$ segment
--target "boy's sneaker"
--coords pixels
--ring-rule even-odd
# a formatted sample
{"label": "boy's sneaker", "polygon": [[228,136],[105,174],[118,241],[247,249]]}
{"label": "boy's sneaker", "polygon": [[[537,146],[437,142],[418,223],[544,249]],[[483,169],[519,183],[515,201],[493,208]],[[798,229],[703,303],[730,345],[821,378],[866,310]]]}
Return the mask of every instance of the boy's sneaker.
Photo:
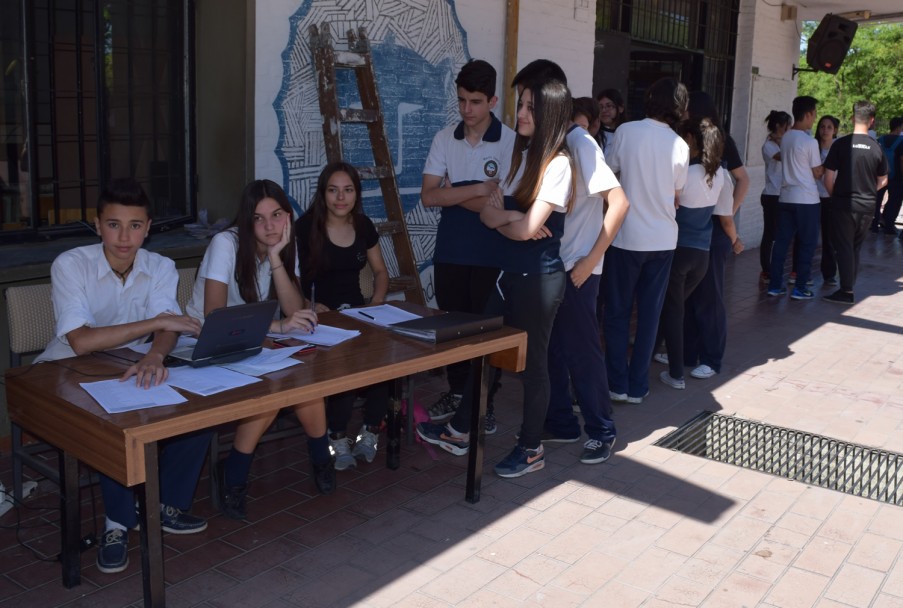
{"label": "boy's sneaker", "polygon": [[701,364],[690,372],[690,374],[693,378],[702,379],[707,379],[714,376],[718,373],[709,366],[705,364]]}
{"label": "boy's sneaker", "polygon": [[376,455],[378,447],[378,435],[372,432],[364,425],[361,429],[355,441],[351,454],[356,459],[363,459],[368,463],[372,463]]}
{"label": "boy's sneaker", "polygon": [[596,464],[604,462],[610,458],[615,439],[608,442],[595,439],[590,439],[585,442],[583,451],[580,458],[580,462],[586,464]]}
{"label": "boy's sneaker", "polygon": [[494,467],[495,473],[501,477],[506,478],[514,478],[519,477],[531,472],[544,468],[544,450],[541,443],[537,449],[528,449],[518,444],[514,448],[510,454]]}
{"label": "boy's sneaker", "polygon": [[635,405],[642,404],[644,399],[649,395],[649,390],[642,396],[638,397],[634,397],[628,396],[626,400],[627,404]]}
{"label": "boy's sneaker", "polygon": [[497,422],[494,413],[487,413],[484,419],[484,435],[491,435],[497,433]]}
{"label": "boy's sneaker", "polygon": [[797,277],[797,273],[795,272],[791,272],[789,276],[788,275],[787,283],[793,286],[796,282]]}
{"label": "boy's sneaker", "polygon": [[328,495],[334,493],[337,485],[336,478],[336,471],[334,459],[330,458],[326,463],[318,465],[312,462],[311,464],[315,485],[318,491],[322,495]]}
{"label": "boy's sneaker", "polygon": [[201,532],[207,528],[207,522],[202,518],[192,515],[187,512],[175,507],[164,505],[161,510],[161,524],[163,531],[174,534],[186,535]]}
{"label": "boy's sneaker", "polygon": [[806,288],[800,288],[794,287],[791,293],[790,298],[794,300],[809,300],[815,297],[812,291]]}
{"label": "boy's sneaker", "polygon": [[103,573],[110,574],[121,572],[127,568],[129,562],[128,553],[128,537],[126,531],[117,528],[108,530],[104,533],[99,546],[96,562],[99,571]]}
{"label": "boy's sneaker", "polygon": [[675,389],[682,390],[686,388],[685,380],[681,378],[682,379],[676,379],[670,376],[670,373],[667,371],[662,371],[659,377],[661,381],[665,384]]}
{"label": "boy's sneaker", "polygon": [[215,466],[215,473],[217,481],[217,489],[219,496],[219,507],[222,514],[229,519],[242,520],[247,517],[246,503],[247,489],[247,484],[239,486],[227,486],[225,479],[224,461],[220,461]]}
{"label": "boy's sneaker", "polygon": [[335,461],[334,466],[335,470],[342,471],[356,467],[356,462],[355,458],[352,454],[352,440],[343,434],[338,435],[334,438],[330,433],[329,438],[329,451]]}
{"label": "boy's sneaker", "polygon": [[774,297],[783,296],[787,294],[787,289],[783,287],[775,289],[770,289],[766,292],[769,297]]}
{"label": "boy's sneaker", "polygon": [[429,408],[428,413],[432,422],[441,422],[449,419],[453,416],[460,405],[463,395],[446,392]]}
{"label": "boy's sneaker", "polygon": [[420,423],[416,426],[417,434],[426,442],[437,446],[453,455],[462,456],[467,454],[469,450],[469,433],[459,433],[453,430],[449,424],[444,424],[425,423]]}
{"label": "boy's sneaker", "polygon": [[763,283],[768,283],[770,280],[770,276],[769,272],[763,271],[761,271],[759,277],[759,281]]}
{"label": "boy's sneaker", "polygon": [[825,301],[839,304],[848,305],[854,304],[854,294],[849,292],[845,292],[842,290],[838,290],[833,293],[822,298]]}
{"label": "boy's sneaker", "polygon": [[835,277],[824,278],[824,285],[829,286],[837,286],[838,284],[838,279]]}
{"label": "boy's sneaker", "polygon": [[669,361],[667,353],[657,353],[653,356],[653,360],[664,365],[668,365]]}
{"label": "boy's sneaker", "polygon": [[617,403],[626,403],[628,400],[628,395],[625,393],[616,393],[612,391],[609,391],[609,396],[611,401]]}

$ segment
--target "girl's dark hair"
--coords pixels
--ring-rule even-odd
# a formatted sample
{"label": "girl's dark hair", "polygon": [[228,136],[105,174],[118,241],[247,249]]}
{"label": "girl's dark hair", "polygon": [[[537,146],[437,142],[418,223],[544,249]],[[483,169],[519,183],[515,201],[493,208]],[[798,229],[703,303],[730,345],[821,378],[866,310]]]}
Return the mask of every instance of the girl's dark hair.
{"label": "girl's dark hair", "polygon": [[[535,128],[532,138],[516,135],[507,184],[511,184],[520,167],[523,151],[527,150],[523,174],[513,193],[521,210],[528,210],[535,200],[541,185],[543,175],[550,162],[559,154],[564,154],[572,162],[566,143],[566,135],[571,124],[572,102],[570,92],[565,84],[559,80],[547,80],[541,83],[534,83],[526,86],[524,90],[530,90],[533,98],[533,120]],[[573,200],[574,187],[567,205],[569,211]],[[574,178],[572,171],[572,183]]]}
{"label": "girl's dark hair", "polygon": [[674,127],[680,122],[688,106],[688,94],[685,85],[673,78],[667,77],[655,81],[648,89],[645,96],[645,113],[647,117],[655,119]]}
{"label": "girl's dark hair", "polygon": [[625,103],[622,95],[618,90],[609,88],[611,89],[604,89],[596,95],[596,100],[597,104],[604,98],[608,99],[615,105],[618,110],[615,119],[615,128],[616,128],[628,120]]}
{"label": "girl's dark hair", "polygon": [[362,234],[366,226],[366,220],[362,206],[362,194],[361,179],[355,167],[345,161],[338,161],[326,165],[319,175],[315,193],[306,214],[311,216],[311,230],[306,250],[299,252],[301,256],[302,273],[306,279],[314,279],[328,270],[328,260],[325,254],[325,249],[328,239],[326,224],[328,215],[328,209],[326,203],[326,192],[329,180],[336,173],[344,172],[350,177],[355,191],[355,203],[349,216],[352,222],[356,234]]}
{"label": "girl's dark hair", "polygon": [[765,121],[768,131],[773,133],[778,127],[792,124],[792,118],[790,114],[779,110],[772,110],[765,119]]}
{"label": "girl's dark hair", "polygon": [[833,124],[834,128],[834,133],[833,137],[835,140],[838,136],[839,123],[840,125],[839,119],[831,115],[823,115],[816,124],[816,137],[818,137],[818,129],[823,121],[827,120]]}
{"label": "girl's dark hair", "polygon": [[721,118],[716,107],[714,99],[706,92],[702,91],[692,91],[688,96],[687,110],[688,118],[709,118],[716,126],[721,127]]}
{"label": "girl's dark hair", "polygon": [[[268,198],[275,200],[286,215],[291,228],[291,237],[290,244],[284,247],[280,253],[280,258],[286,269],[293,284],[299,287],[297,277],[293,276],[296,263],[296,250],[291,205],[283,189],[272,180],[255,180],[246,185],[242,193],[237,214],[231,225],[237,229],[238,241],[235,270],[235,280],[242,298],[246,303],[258,302],[263,294],[258,294],[257,277],[257,245],[254,229],[255,216],[257,206],[263,199]],[[275,285],[271,282],[269,293],[264,296],[267,301],[275,298]]]}
{"label": "girl's dark hair", "polygon": [[581,114],[587,117],[590,124],[599,118],[599,109],[598,104],[589,97],[580,97],[573,100],[572,120]]}
{"label": "girl's dark hair", "polygon": [[682,137],[688,134],[693,137],[700,155],[702,165],[705,171],[707,184],[711,188],[713,183],[713,179],[721,165],[725,139],[722,129],[709,118],[696,116],[682,122],[678,127],[678,132]]}

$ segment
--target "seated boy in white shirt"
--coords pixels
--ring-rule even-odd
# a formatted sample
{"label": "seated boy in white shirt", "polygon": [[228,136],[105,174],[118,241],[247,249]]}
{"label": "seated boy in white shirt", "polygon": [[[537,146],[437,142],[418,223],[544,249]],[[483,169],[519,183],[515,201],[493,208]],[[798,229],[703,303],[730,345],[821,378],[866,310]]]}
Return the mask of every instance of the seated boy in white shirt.
{"label": "seated boy in white shirt", "polygon": [[[172,260],[141,248],[151,226],[150,203],[142,188],[134,179],[113,180],[99,196],[95,226],[102,242],[69,250],[58,256],[51,268],[52,298],[56,321],[56,336],[36,361],[49,361],[142,343],[153,335],[151,350],[123,373],[121,381],[134,378],[138,386],[159,385],[169,375],[162,361],[172,349],[180,333],[199,334],[200,321],[181,313],[176,297],[178,275]],[[206,528],[206,520],[188,514],[211,434],[203,431],[164,442],[160,458],[160,486],[162,526],[164,531],[179,534],[198,533]],[[98,569],[105,573],[118,573],[128,566],[128,531],[138,524],[134,491],[101,474],[100,480],[106,520],[97,558]]]}

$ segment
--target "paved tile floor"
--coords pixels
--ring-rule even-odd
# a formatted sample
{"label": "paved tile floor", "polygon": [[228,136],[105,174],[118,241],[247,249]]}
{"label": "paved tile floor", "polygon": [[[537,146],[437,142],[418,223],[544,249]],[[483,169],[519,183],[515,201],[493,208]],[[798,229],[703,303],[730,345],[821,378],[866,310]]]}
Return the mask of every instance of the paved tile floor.
{"label": "paved tile floor", "polygon": [[[341,487],[333,497],[318,497],[309,476],[303,442],[297,439],[266,443],[255,462],[249,523],[226,520],[212,510],[203,477],[194,510],[210,518],[209,530],[196,536],[166,536],[167,597],[169,606],[371,606],[607,606],[621,608],[636,606],[903,607],[903,509],[654,447],[652,442],[705,408],[903,453],[903,242],[870,234],[864,248],[856,305],[848,308],[820,301],[801,302],[767,298],[758,284],[758,250],[747,252],[729,263],[729,342],[724,373],[705,381],[687,378],[687,389],[679,392],[658,382],[659,364],[652,364],[652,393],[643,405],[617,408],[619,436],[616,454],[607,464],[589,466],[578,463],[580,444],[548,448],[546,469],[512,481],[495,478],[491,467],[511,447],[518,424],[519,382],[507,376],[498,401],[499,433],[488,438],[482,501],[472,506],[463,500],[464,459],[418,446],[405,447],[400,471],[386,471],[382,460],[339,475]],[[27,505],[0,518],[0,606],[140,606],[141,584],[137,546],[132,548],[130,568],[119,576],[98,574],[92,550],[83,554],[83,585],[67,591],[59,582],[56,496],[45,481]],[[418,400],[429,404],[443,385],[439,377],[418,378]],[[92,494],[84,490],[84,533],[93,528]],[[2,455],[0,477],[10,487],[9,457]],[[817,279],[816,293],[830,293]]]}

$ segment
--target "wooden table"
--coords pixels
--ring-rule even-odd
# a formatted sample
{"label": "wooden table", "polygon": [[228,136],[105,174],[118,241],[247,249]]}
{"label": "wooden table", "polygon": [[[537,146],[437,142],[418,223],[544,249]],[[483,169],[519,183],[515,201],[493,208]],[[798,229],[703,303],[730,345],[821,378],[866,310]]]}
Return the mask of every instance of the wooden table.
{"label": "wooden table", "polygon": [[[158,442],[186,433],[201,430],[298,403],[399,378],[469,359],[476,374],[474,396],[478,404],[471,421],[471,441],[465,499],[472,502],[479,501],[483,453],[483,422],[486,408],[487,376],[484,369],[491,355],[493,364],[514,371],[523,371],[526,353],[526,333],[506,328],[437,345],[403,337],[333,312],[320,316],[321,323],[362,331],[360,336],[337,346],[300,355],[304,364],[262,376],[261,382],[203,398],[186,392],[187,403],[109,415],[78,384],[120,375],[129,363],[103,353],[7,370],[6,379],[9,418],[24,429],[61,450],[61,555],[63,584],[68,588],[80,584],[80,527],[78,471],[79,460],[127,486],[138,486],[142,555],[145,606],[165,606],[158,468]],[[397,467],[400,416],[396,415],[387,446],[388,463]]]}

